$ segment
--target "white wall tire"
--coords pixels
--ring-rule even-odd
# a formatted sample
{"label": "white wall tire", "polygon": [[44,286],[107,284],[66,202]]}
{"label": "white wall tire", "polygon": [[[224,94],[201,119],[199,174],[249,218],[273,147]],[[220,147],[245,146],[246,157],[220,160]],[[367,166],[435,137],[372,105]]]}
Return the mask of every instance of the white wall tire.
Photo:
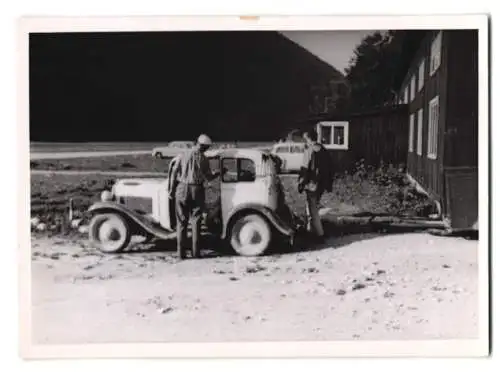
{"label": "white wall tire", "polygon": [[232,225],[229,238],[231,246],[236,253],[243,256],[257,256],[261,255],[269,248],[272,238],[272,233],[271,228],[267,220],[259,215],[255,214],[250,214],[240,218]]}
{"label": "white wall tire", "polygon": [[160,159],[164,158],[163,157],[162,153],[160,152],[156,152],[155,154],[155,158]]}
{"label": "white wall tire", "polygon": [[89,239],[93,246],[102,252],[107,253],[116,253],[124,250],[129,245],[131,238],[131,232],[127,221],[120,215],[113,213],[106,214],[99,214],[93,217],[89,226]]}

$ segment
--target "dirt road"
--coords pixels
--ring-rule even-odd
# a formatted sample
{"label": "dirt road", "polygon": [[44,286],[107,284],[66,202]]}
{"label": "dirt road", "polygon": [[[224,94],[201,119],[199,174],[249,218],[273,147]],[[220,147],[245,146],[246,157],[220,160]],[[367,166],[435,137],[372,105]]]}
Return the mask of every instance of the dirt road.
{"label": "dirt road", "polygon": [[456,238],[443,238],[420,233],[399,235],[353,235],[332,239],[324,247],[314,250],[258,258],[216,257],[207,252],[204,259],[178,262],[171,250],[106,256],[86,246],[84,241],[68,241],[44,238],[32,241],[33,333],[35,343],[138,342],[181,342],[346,340],[464,338],[477,338],[478,283],[477,242]]}

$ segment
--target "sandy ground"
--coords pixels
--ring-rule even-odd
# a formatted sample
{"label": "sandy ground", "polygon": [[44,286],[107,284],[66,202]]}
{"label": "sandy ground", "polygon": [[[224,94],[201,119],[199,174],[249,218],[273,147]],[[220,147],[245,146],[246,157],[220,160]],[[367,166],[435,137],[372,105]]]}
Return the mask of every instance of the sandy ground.
{"label": "sandy ground", "polygon": [[477,242],[458,238],[445,238],[419,233],[399,235],[357,235],[333,238],[323,247],[306,251],[256,258],[218,257],[206,252],[204,259],[179,262],[170,249],[117,255],[103,255],[86,246],[85,241],[40,238],[32,240],[33,343],[142,342],[302,341],[311,340],[477,338],[478,287]]}

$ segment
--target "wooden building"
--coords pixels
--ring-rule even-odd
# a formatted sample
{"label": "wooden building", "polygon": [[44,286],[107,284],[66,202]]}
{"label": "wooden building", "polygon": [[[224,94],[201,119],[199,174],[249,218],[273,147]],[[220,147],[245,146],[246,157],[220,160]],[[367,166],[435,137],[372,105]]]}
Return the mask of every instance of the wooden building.
{"label": "wooden building", "polygon": [[405,165],[407,161],[408,122],[407,118],[408,108],[404,105],[395,105],[395,106],[380,108],[358,113],[324,115],[312,118],[295,125],[294,129],[287,134],[287,140],[301,141],[301,128],[309,128],[314,125],[318,134],[318,139],[325,147],[330,152],[336,172],[350,171],[354,169],[356,162],[363,160],[366,166],[378,166],[381,162],[396,166]]}
{"label": "wooden building", "polygon": [[407,118],[408,124],[408,176],[436,201],[443,218],[453,228],[469,228],[477,224],[478,212],[478,30],[442,30],[440,31],[428,31],[413,59],[399,92],[399,103],[408,108]]}

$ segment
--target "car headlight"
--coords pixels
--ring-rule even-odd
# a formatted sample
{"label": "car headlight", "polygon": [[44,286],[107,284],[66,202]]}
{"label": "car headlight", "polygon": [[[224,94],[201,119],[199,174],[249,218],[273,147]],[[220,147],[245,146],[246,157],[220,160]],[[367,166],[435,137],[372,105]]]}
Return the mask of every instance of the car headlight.
{"label": "car headlight", "polygon": [[110,191],[109,191],[106,190],[101,193],[101,201],[104,202],[109,202],[113,200],[113,193]]}

